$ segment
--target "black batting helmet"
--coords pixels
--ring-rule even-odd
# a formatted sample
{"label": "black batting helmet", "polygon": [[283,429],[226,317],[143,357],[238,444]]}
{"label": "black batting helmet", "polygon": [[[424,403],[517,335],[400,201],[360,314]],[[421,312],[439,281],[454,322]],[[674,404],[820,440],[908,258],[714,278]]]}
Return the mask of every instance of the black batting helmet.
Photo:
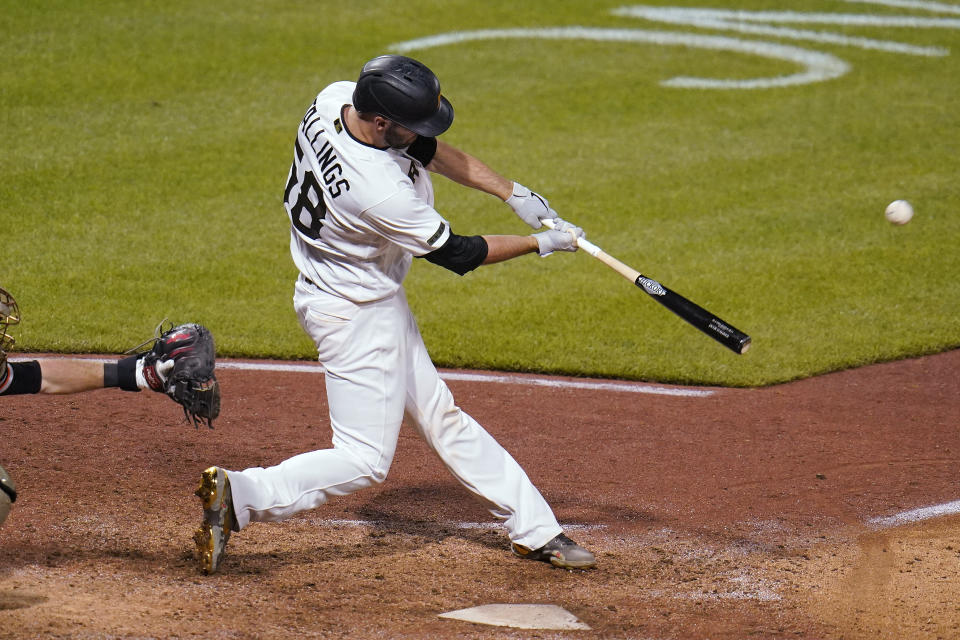
{"label": "black batting helmet", "polygon": [[376,114],[395,122],[420,135],[431,137],[441,134],[451,125],[454,118],[454,111],[449,101],[441,95],[439,81],[433,72],[419,61],[400,55],[384,55],[375,58],[364,64],[353,95],[353,105],[359,112]]}

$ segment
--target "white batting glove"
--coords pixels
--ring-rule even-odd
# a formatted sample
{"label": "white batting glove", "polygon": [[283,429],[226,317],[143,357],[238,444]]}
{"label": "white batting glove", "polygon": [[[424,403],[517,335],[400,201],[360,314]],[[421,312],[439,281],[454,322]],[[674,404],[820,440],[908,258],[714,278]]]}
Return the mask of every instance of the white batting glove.
{"label": "white batting glove", "polygon": [[512,195],[505,201],[524,222],[534,229],[538,229],[542,227],[541,219],[553,219],[558,217],[555,211],[550,208],[547,200],[543,197],[518,183],[514,182]]}
{"label": "white batting glove", "polygon": [[135,372],[136,381],[139,389],[150,389],[160,392],[164,391],[165,384],[167,379],[172,372],[175,362],[173,358],[156,362],[155,366],[151,367],[154,375],[149,372],[144,373],[145,363],[144,358],[141,358],[136,361]]}
{"label": "white batting glove", "polygon": [[578,238],[585,237],[584,231],[579,227],[561,218],[557,217],[552,220],[554,230],[572,233]]}
{"label": "white batting glove", "polygon": [[[537,240],[538,246],[538,252],[541,257],[545,257],[556,251],[563,251],[574,252],[578,250],[578,238],[584,237],[584,233],[582,229],[558,218],[555,221],[557,228],[534,234],[531,235]],[[563,223],[563,228],[561,231],[561,225],[558,223]]]}

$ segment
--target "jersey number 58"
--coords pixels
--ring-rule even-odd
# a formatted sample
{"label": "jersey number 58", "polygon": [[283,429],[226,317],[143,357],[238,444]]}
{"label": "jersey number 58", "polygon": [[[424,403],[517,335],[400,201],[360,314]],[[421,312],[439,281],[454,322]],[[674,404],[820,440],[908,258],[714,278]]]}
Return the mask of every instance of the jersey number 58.
{"label": "jersey number 58", "polygon": [[284,194],[284,202],[292,223],[297,230],[305,236],[313,240],[318,239],[327,210],[322,195],[321,187],[312,171],[305,168],[302,172],[302,178],[298,178],[300,171],[300,163],[304,155],[298,141],[295,148],[296,157],[291,167],[287,185]]}

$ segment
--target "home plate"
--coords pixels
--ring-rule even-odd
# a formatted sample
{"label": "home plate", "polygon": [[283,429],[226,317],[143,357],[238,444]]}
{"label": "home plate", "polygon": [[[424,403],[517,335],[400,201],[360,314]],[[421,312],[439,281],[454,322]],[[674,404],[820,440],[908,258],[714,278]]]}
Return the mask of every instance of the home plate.
{"label": "home plate", "polygon": [[489,604],[480,606],[443,613],[438,617],[490,625],[529,629],[570,630],[590,630],[589,626],[561,607],[554,605],[522,604]]}

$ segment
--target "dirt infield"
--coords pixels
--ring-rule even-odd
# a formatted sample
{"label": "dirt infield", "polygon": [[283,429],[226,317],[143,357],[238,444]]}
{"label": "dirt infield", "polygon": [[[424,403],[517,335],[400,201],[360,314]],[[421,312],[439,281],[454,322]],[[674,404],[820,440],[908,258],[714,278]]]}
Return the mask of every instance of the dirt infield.
{"label": "dirt infield", "polygon": [[[196,573],[190,538],[201,511],[193,492],[201,470],[214,463],[233,469],[274,464],[297,452],[329,446],[330,435],[321,373],[220,368],[225,407],[214,431],[192,429],[169,400],[155,393],[128,394],[113,390],[61,397],[19,396],[0,399],[0,460],[17,482],[21,497],[0,533],[0,638],[133,638],[156,637],[261,638],[959,638],[960,627],[960,519],[951,503],[960,500],[960,350],[914,360],[873,366],[764,389],[704,389],[712,395],[657,395],[620,382],[620,389],[543,386],[527,376],[513,376],[513,383],[451,379],[449,383],[460,405],[484,424],[521,462],[575,539],[596,552],[600,566],[594,571],[570,572],[514,558],[493,518],[456,483],[412,431],[405,427],[388,482],[282,523],[253,525],[233,537],[221,573],[207,578]],[[588,631],[518,630],[437,618],[439,613],[489,603],[559,604],[592,628]],[[938,505],[948,506],[912,515],[904,512]]]}

